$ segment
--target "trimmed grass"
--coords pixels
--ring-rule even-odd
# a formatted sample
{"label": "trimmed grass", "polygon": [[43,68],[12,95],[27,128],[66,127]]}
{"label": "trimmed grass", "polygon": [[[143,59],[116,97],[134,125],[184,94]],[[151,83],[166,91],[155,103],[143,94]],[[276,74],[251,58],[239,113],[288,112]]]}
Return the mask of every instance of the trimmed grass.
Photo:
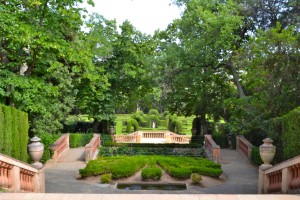
{"label": "trimmed grass", "polygon": [[170,156],[116,156],[112,157],[100,157],[96,160],[91,160],[84,169],[79,170],[81,176],[84,177],[93,176],[111,173],[113,179],[119,179],[129,177],[133,175],[147,165],[150,166],[159,165],[163,169],[171,176],[178,179],[185,179],[190,178],[191,174],[194,173],[211,176],[214,177],[218,177],[222,174],[221,165],[213,162],[207,159],[201,158],[184,157]]}

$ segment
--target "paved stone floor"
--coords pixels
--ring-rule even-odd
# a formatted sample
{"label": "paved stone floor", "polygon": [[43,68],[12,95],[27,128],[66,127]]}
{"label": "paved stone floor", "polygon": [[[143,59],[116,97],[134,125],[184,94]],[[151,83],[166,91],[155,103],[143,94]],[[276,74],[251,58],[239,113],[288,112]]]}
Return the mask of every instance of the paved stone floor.
{"label": "paved stone floor", "polygon": [[300,195],[220,195],[198,194],[186,194],[188,195],[182,194],[147,194],[49,194],[21,193],[0,193],[0,200],[300,200]]}
{"label": "paved stone floor", "polygon": [[84,148],[79,148],[75,149],[70,149],[69,151],[65,152],[60,161],[56,162],[53,161],[47,164],[45,172],[46,176],[46,193],[86,193],[91,194],[95,193],[108,194],[145,194],[149,193],[162,194],[231,194],[257,194],[258,168],[250,164],[249,161],[236,151],[235,150],[223,149],[221,151],[221,162],[223,171],[227,181],[223,184],[207,188],[191,187],[185,191],[127,191],[109,188],[99,184],[92,185],[78,181],[75,177],[79,169],[84,168],[86,164],[83,160],[84,158]]}

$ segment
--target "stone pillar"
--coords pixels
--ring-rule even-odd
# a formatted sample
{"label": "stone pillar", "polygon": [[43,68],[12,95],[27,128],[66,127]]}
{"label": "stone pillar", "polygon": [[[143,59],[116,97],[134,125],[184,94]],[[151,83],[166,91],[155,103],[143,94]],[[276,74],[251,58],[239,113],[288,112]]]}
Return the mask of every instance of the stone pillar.
{"label": "stone pillar", "polygon": [[16,192],[19,191],[20,191],[20,168],[16,166],[13,166],[12,170],[11,171],[11,175],[13,176],[11,176],[13,180],[12,181],[13,185],[12,186],[12,190]]}
{"label": "stone pillar", "polygon": [[284,168],[283,167],[282,174],[282,179],[281,192],[287,194],[289,189],[289,183],[291,182],[292,178],[292,174],[288,167]]}

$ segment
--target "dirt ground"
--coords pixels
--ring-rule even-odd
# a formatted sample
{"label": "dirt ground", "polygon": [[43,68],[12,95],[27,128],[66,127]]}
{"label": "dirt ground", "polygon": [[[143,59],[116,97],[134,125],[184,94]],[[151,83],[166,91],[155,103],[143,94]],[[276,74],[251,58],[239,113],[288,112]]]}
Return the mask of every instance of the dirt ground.
{"label": "dirt ground", "polygon": [[[173,178],[163,171],[163,174],[160,180],[155,181],[153,180],[143,181],[141,175],[141,170],[132,176],[127,178],[115,180],[112,181],[111,184],[120,183],[187,183],[188,185],[192,185],[192,183],[191,179],[182,180],[178,180]],[[214,178],[207,176],[202,175],[202,181],[200,185],[198,186],[202,187],[206,187],[206,188],[222,184],[226,181],[226,176],[222,175],[218,178]],[[85,179],[81,179],[80,181],[90,184],[99,184],[100,182],[100,176],[92,176],[94,177],[89,177]]]}

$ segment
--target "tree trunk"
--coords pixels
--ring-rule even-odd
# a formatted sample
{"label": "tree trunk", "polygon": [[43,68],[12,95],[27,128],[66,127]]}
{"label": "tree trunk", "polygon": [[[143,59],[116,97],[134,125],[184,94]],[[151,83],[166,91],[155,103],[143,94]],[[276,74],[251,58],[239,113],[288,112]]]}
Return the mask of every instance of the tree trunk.
{"label": "tree trunk", "polygon": [[228,63],[227,63],[226,67],[230,70],[234,80],[234,82],[237,88],[239,95],[240,98],[244,98],[245,96],[242,86],[239,80],[239,76],[238,74],[232,65],[232,63],[230,62]]}
{"label": "tree trunk", "polygon": [[94,133],[98,133],[99,121],[96,117],[95,119],[94,117],[93,128]]}

